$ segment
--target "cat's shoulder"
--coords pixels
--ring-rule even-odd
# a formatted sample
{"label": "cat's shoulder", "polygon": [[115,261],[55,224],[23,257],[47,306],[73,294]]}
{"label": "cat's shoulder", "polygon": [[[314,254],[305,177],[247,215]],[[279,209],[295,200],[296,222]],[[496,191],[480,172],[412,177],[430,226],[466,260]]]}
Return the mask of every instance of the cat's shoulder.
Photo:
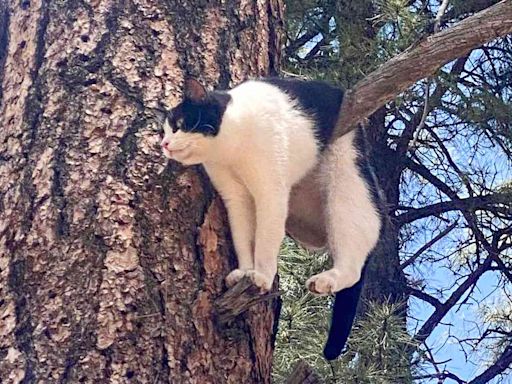
{"label": "cat's shoulder", "polygon": [[305,80],[290,78],[269,77],[260,79],[261,82],[271,85],[279,90],[295,101],[300,109],[310,115],[316,123],[315,128],[317,137],[324,147],[328,142],[332,134],[337,121],[344,94],[344,89],[332,85],[327,82],[319,80]]}

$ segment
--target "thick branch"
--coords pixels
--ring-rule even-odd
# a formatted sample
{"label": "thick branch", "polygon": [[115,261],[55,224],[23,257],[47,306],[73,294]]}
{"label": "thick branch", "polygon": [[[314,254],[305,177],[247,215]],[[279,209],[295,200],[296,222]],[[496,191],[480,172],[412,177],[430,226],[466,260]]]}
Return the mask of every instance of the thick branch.
{"label": "thick branch", "polygon": [[338,137],[353,129],[379,108],[415,82],[432,74],[443,65],[456,58],[465,55],[470,51],[498,37],[504,36],[512,32],[512,0],[505,0],[472,16],[441,32],[429,37],[387,62],[356,84],[354,88],[347,92],[341,110],[336,132],[334,138]]}
{"label": "thick branch", "polygon": [[480,375],[467,384],[483,384],[488,383],[495,377],[511,367],[512,361],[512,346],[508,346],[500,356],[495,363]]}
{"label": "thick branch", "polygon": [[215,304],[217,312],[217,319],[220,324],[224,324],[231,321],[254,305],[260,302],[272,299],[279,296],[279,292],[275,291],[267,294],[260,294],[257,287],[254,285],[248,277],[245,277],[236,284],[225,292],[221,297],[216,300]]}
{"label": "thick branch", "polygon": [[419,208],[412,208],[397,217],[397,222],[401,225],[412,222],[416,220],[455,210],[482,210],[489,209],[498,204],[502,204],[509,205],[511,202],[511,198],[509,194],[498,193],[482,196],[471,197],[437,203],[427,206]]}

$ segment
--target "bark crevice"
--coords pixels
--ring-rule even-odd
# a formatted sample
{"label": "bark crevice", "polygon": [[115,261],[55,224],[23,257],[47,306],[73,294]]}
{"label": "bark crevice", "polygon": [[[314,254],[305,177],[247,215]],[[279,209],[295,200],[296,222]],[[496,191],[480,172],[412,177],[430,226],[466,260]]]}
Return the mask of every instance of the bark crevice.
{"label": "bark crevice", "polygon": [[26,283],[25,279],[27,264],[25,260],[18,259],[12,262],[9,267],[8,284],[14,300],[16,320],[16,327],[14,331],[14,335],[17,347],[24,353],[26,358],[25,363],[25,374],[22,383],[27,384],[34,382],[36,378],[34,370],[36,365],[37,356],[34,348],[33,335],[34,327],[32,323],[31,309],[28,298],[29,294],[26,290]]}
{"label": "bark crevice", "polygon": [[9,11],[9,7],[7,6],[7,2],[0,2],[0,25],[5,26],[2,28],[0,28],[0,107],[2,104],[3,89],[4,67],[5,61],[7,57],[7,50],[9,43],[9,27],[8,29],[10,15]]}

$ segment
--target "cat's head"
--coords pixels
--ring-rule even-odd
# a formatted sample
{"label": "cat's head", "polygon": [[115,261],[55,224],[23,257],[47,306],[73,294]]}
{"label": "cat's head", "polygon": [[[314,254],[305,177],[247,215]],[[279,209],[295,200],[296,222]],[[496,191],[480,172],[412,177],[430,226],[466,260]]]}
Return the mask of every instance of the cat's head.
{"label": "cat's head", "polygon": [[188,79],[184,82],[183,101],[174,108],[167,114],[164,124],[164,136],[161,144],[164,155],[185,165],[198,164],[208,160],[208,158],[215,149],[215,139],[219,133],[223,115],[232,96],[225,92],[216,91],[208,92],[196,79]]}

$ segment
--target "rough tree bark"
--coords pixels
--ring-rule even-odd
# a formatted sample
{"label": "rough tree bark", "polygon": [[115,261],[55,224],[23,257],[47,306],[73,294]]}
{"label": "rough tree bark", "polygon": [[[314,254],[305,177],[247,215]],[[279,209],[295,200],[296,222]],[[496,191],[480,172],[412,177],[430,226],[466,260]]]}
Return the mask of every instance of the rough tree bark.
{"label": "rough tree bark", "polygon": [[48,1],[38,0],[0,2],[0,383],[91,383],[95,382],[184,383],[269,383],[276,301],[259,304],[229,326],[216,324],[212,302],[224,289],[223,279],[234,262],[222,206],[199,168],[183,168],[166,162],[159,152],[159,127],[147,109],[161,102],[169,106],[176,103],[184,74],[196,75],[212,87],[226,87],[250,75],[263,75],[275,70],[279,62],[278,46],[283,5],[280,0],[229,0],[220,3],[200,0],[181,2],[134,0]]}

